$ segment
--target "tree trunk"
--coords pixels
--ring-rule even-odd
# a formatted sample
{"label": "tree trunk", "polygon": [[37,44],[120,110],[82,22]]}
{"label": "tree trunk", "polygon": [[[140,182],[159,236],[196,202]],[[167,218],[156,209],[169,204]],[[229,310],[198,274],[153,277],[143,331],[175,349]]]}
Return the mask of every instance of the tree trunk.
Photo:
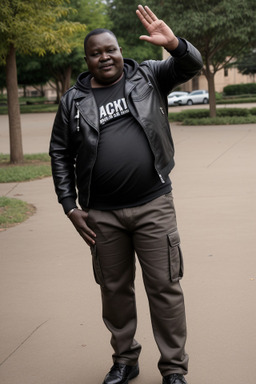
{"label": "tree trunk", "polygon": [[209,95],[210,113],[210,117],[216,117],[216,103],[215,86],[214,77],[214,73],[211,72],[208,78],[208,89]]}
{"label": "tree trunk", "polygon": [[16,66],[16,53],[15,49],[13,45],[11,45],[6,61],[6,77],[7,97],[8,111],[9,125],[10,147],[10,163],[19,163],[23,162],[23,158],[22,137],[21,128],[20,109],[18,95],[17,67]]}
{"label": "tree trunk", "polygon": [[56,103],[59,104],[61,96],[60,85],[59,87],[59,82],[56,78],[56,95],[57,93],[56,99]]}
{"label": "tree trunk", "polygon": [[62,95],[70,88],[70,84],[72,71],[72,67],[71,66],[67,66],[69,67],[65,68],[64,74],[64,78],[62,84]]}
{"label": "tree trunk", "polygon": [[203,68],[203,72],[207,80],[208,84],[209,99],[210,111],[210,117],[216,117],[216,104],[215,85],[214,79],[215,73],[210,71],[210,63],[207,59],[206,61],[206,65],[204,69]]}
{"label": "tree trunk", "polygon": [[40,93],[41,97],[44,97],[45,95],[44,87],[41,83],[40,88]]}

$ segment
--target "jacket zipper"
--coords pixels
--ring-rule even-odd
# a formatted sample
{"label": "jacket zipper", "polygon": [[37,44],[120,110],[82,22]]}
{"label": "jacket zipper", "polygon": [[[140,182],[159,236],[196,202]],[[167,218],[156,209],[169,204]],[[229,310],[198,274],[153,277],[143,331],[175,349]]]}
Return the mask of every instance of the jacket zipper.
{"label": "jacket zipper", "polygon": [[76,105],[77,110],[77,114],[75,115],[74,119],[77,120],[76,129],[78,133],[80,131],[80,127],[79,122],[80,124],[79,116],[80,118],[80,113],[78,108]]}
{"label": "jacket zipper", "polygon": [[[97,141],[96,150],[94,158],[94,162],[91,168],[90,177],[88,184],[88,191],[87,206],[88,208],[90,197],[90,189],[91,185],[92,173],[97,157],[97,153],[99,140],[99,131],[97,131],[98,133],[97,137]],[[77,119],[77,124],[76,129],[79,133],[80,129],[79,122],[80,112],[78,108],[79,104],[79,102],[77,102],[76,104],[77,112],[77,116],[76,114],[75,119]],[[91,125],[88,123],[87,121],[88,125]]]}

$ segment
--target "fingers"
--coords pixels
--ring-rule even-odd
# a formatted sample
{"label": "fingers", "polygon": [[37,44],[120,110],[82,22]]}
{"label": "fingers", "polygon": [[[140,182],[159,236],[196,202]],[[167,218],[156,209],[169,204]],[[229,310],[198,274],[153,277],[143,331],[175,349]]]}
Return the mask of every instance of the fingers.
{"label": "fingers", "polygon": [[70,218],[77,231],[84,240],[89,246],[91,246],[95,244],[95,239],[96,235],[87,225],[86,220],[88,216],[88,213],[78,209],[76,209],[69,218]]}
{"label": "fingers", "polygon": [[83,239],[87,244],[87,245],[92,246],[95,244],[95,239],[96,235],[89,229],[90,228],[86,226],[82,228],[76,228],[78,232]]}
{"label": "fingers", "polygon": [[136,9],[136,13],[138,17],[144,26],[147,28],[147,26],[154,22],[154,21],[158,20],[157,16],[152,12],[148,6],[143,7],[142,5],[139,5],[137,11]]}

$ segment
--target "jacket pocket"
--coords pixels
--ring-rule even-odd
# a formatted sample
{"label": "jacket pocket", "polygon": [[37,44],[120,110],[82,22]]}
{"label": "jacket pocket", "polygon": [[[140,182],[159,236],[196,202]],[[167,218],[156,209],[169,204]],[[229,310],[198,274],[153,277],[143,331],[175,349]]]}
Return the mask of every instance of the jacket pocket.
{"label": "jacket pocket", "polygon": [[91,245],[92,262],[93,266],[93,270],[96,283],[103,287],[104,287],[104,281],[103,274],[101,268],[99,259],[97,253],[97,249],[96,245],[92,246]]}
{"label": "jacket pocket", "polygon": [[180,246],[180,239],[179,235],[178,230],[176,230],[169,234],[168,233],[169,253],[169,260],[170,278],[172,282],[176,282],[180,280],[183,276],[184,270],[183,262],[183,258]]}

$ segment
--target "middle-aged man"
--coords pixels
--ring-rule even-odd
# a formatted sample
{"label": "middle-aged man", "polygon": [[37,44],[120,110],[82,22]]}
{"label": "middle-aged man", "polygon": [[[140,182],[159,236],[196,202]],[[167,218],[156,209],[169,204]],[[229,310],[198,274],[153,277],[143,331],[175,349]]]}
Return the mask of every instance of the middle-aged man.
{"label": "middle-aged man", "polygon": [[[66,214],[83,239],[91,248],[95,278],[101,289],[104,322],[111,333],[111,344],[113,348],[113,365],[102,384],[125,384],[140,373],[138,362],[141,346],[134,338],[137,322],[134,283],[135,275],[135,252],[142,268],[143,278],[149,302],[153,333],[160,352],[158,367],[163,378],[163,384],[186,384],[184,376],[188,369],[188,357],[185,351],[186,324],[183,294],[179,281],[183,275],[183,264],[169,174],[174,165],[174,149],[168,119],[167,96],[173,88],[195,76],[202,67],[201,55],[189,42],[175,36],[171,29],[147,7],[139,5],[136,13],[149,34],[139,38],[164,48],[172,55],[164,61],[147,60],[140,65],[132,59],[124,59],[115,35],[109,30],[97,29],[87,34],[84,44],[88,71],[81,74],[76,83],[62,98],[54,123],[50,146],[50,154],[52,158],[52,169],[56,192]],[[77,204],[77,190],[80,209]]]}

